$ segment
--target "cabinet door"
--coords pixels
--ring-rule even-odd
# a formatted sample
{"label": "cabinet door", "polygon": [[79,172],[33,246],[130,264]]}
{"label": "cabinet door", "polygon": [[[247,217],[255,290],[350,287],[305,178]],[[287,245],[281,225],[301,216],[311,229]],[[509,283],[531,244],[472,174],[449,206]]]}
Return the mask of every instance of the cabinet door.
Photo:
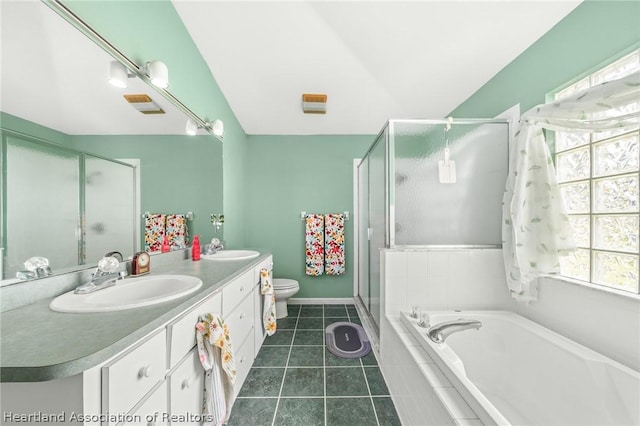
{"label": "cabinet door", "polygon": [[167,406],[167,388],[166,381],[163,381],[161,385],[148,395],[139,407],[127,416],[125,421],[124,426],[134,425],[143,426],[155,426],[168,425]]}
{"label": "cabinet door", "polygon": [[166,334],[164,329],[102,368],[102,409],[111,413],[127,413],[159,382],[163,380],[166,372]]}
{"label": "cabinet door", "polygon": [[170,397],[170,410],[171,418],[181,425],[191,425],[195,426],[200,425],[199,418],[202,414],[204,382],[204,371],[199,359],[197,349],[193,349],[179,364],[175,370],[169,375]]}

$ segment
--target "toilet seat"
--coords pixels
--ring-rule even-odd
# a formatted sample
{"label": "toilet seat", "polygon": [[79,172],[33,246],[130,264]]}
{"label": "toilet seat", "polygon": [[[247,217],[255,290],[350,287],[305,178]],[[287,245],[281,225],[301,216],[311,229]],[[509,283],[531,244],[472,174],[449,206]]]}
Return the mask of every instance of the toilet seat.
{"label": "toilet seat", "polygon": [[298,287],[298,282],[294,280],[290,279],[285,279],[277,278],[273,280],[273,284],[274,290],[283,290],[290,289]]}

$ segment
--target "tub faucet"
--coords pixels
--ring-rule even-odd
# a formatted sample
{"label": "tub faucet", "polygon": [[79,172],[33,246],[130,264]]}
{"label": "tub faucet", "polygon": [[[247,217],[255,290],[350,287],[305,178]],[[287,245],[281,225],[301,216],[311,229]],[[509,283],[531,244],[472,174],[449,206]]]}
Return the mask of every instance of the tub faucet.
{"label": "tub faucet", "polygon": [[74,294],[87,294],[113,286],[117,280],[125,278],[127,276],[127,272],[123,270],[118,272],[115,272],[119,265],[119,262],[117,258],[112,256],[102,258],[98,265],[96,271],[92,274],[92,278],[90,282],[81,285],[74,290]]}
{"label": "tub faucet", "polygon": [[436,343],[444,343],[444,342],[448,336],[454,333],[474,328],[475,329],[479,329],[482,325],[481,321],[473,320],[466,320],[461,318],[461,319],[439,323],[430,328],[427,333],[431,340]]}

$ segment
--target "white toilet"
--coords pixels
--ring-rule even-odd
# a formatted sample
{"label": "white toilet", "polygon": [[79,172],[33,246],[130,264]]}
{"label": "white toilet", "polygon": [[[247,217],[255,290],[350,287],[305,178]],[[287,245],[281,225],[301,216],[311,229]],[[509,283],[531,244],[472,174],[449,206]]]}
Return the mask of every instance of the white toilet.
{"label": "white toilet", "polygon": [[287,305],[287,300],[299,291],[299,284],[296,280],[279,278],[275,278],[273,282],[276,304],[276,318],[279,319],[284,318],[288,316]]}

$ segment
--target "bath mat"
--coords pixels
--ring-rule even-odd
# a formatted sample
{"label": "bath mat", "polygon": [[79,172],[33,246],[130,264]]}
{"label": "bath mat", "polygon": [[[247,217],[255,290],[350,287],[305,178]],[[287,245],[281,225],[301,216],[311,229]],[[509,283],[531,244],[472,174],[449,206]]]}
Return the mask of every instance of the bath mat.
{"label": "bath mat", "polygon": [[325,334],[327,349],[333,354],[342,358],[359,358],[368,354],[372,348],[364,329],[358,324],[347,322],[335,322],[326,327]]}

